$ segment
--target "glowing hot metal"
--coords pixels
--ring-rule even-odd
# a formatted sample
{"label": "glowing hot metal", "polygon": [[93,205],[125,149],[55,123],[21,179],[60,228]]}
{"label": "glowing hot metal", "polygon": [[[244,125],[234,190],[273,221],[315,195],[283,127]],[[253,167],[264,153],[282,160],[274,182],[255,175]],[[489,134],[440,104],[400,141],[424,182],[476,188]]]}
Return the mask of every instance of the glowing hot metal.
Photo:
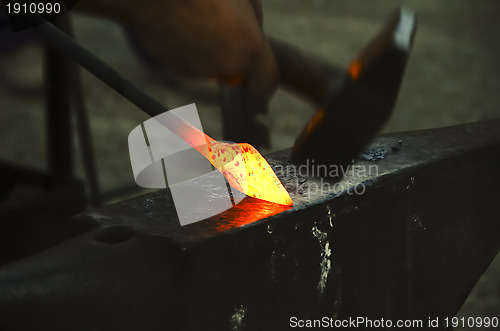
{"label": "glowing hot metal", "polygon": [[171,111],[165,114],[169,115],[162,123],[169,129],[181,138],[192,147],[202,154],[210,163],[222,173],[232,187],[248,196],[283,205],[289,206],[293,205],[293,201],[268,163],[260,153],[252,145],[245,143],[220,142],[212,138]]}

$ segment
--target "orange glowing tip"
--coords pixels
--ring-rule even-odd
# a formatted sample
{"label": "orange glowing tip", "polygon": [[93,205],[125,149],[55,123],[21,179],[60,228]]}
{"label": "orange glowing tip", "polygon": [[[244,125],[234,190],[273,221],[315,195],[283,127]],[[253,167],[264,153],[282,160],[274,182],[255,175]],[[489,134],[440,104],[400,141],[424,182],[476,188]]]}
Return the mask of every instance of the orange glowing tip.
{"label": "orange glowing tip", "polygon": [[289,206],[293,205],[293,201],[268,163],[260,153],[252,145],[245,143],[237,143],[220,142],[213,139],[206,135],[208,145],[209,157],[211,164],[221,172],[232,187],[245,194],[252,197],[283,205]]}
{"label": "orange glowing tip", "polygon": [[232,187],[248,196],[283,205],[289,206],[293,206],[293,201],[268,163],[260,153],[252,145],[245,143],[220,142],[207,135],[200,130],[181,118],[175,118],[175,133],[210,161],[210,163],[222,173]]}

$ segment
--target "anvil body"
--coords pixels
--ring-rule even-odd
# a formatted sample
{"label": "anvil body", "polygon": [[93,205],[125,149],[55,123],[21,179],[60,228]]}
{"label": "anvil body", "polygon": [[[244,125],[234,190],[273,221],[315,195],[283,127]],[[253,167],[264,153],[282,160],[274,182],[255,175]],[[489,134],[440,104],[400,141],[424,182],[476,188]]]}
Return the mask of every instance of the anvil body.
{"label": "anvil body", "polygon": [[[426,324],[429,317],[449,317],[456,313],[479,277],[499,250],[500,212],[498,208],[500,179],[500,121],[496,120],[446,128],[381,135],[367,148],[378,156],[356,159],[353,165],[377,165],[377,172],[359,174],[347,172],[345,178],[330,183],[344,183],[344,190],[325,190],[325,178],[290,171],[289,151],[274,153],[267,157],[294,200],[293,208],[288,209],[255,199],[246,199],[232,209],[200,222],[180,227],[168,188],[81,214],[68,221],[66,231],[73,237],[37,254],[0,267],[0,327],[1,331],[18,330],[281,330],[290,328],[290,318],[307,319],[331,318],[337,320],[361,316],[373,319],[422,319]],[[191,184],[211,194],[218,193],[194,180]],[[353,193],[354,188],[365,188],[363,194]]]}

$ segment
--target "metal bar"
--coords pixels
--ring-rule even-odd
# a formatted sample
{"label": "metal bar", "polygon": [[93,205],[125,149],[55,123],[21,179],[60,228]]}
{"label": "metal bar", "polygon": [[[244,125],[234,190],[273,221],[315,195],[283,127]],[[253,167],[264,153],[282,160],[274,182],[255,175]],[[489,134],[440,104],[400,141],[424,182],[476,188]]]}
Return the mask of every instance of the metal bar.
{"label": "metal bar", "polygon": [[258,120],[257,114],[267,114],[269,102],[255,99],[246,91],[241,87],[231,87],[219,85],[220,105],[223,121],[223,136],[225,141],[242,142],[248,142],[257,148],[266,147],[270,147],[270,137],[269,128]]}
{"label": "metal bar", "polygon": [[30,16],[33,24],[38,23],[34,28],[44,37],[46,41],[66,55],[70,57],[80,65],[137,106],[143,111],[152,117],[160,114],[169,109],[152,98],[123,77],[115,70],[91,53],[79,45],[72,39],[49,22],[45,22],[41,17]]}
{"label": "metal bar", "polygon": [[[47,154],[47,164],[49,173],[55,176],[59,176],[68,178],[73,176],[72,136],[70,110],[69,87],[67,83],[68,72],[66,56],[58,50],[52,46],[47,44],[44,55],[45,59],[46,93],[46,112]],[[56,26],[62,25],[61,17],[53,21]]]}
{"label": "metal bar", "polygon": [[[77,130],[81,151],[82,159],[87,185],[89,198],[91,206],[98,207],[101,202],[98,179],[98,175],[96,169],[93,149],[92,136],[90,132],[90,126],[82,92],[83,90],[79,69],[76,63],[72,61],[67,61],[68,69],[68,79],[71,91],[76,118]],[[61,18],[64,22],[63,31],[73,38],[73,30],[69,14],[65,14]]]}
{"label": "metal bar", "polygon": [[[255,199],[245,199],[233,208],[211,218],[183,227],[179,225],[170,191],[163,190],[88,212],[73,219],[67,226],[92,228],[81,236],[23,261],[0,268],[0,323],[4,331],[21,329],[82,330],[94,329],[149,330],[169,329],[180,330],[233,330],[288,329],[293,316],[300,319],[331,318],[335,321],[359,317],[390,320],[409,318],[422,321],[424,329],[442,329],[428,326],[428,319],[449,317],[456,313],[477,280],[500,249],[500,212],[498,208],[500,177],[500,119],[454,127],[383,135],[377,138],[352,169],[377,165],[377,172],[348,172],[341,181],[318,177],[315,167],[293,169],[288,150],[272,154],[267,159],[275,168],[294,199],[294,208],[288,209]],[[209,194],[218,194],[200,178],[188,184]],[[345,185],[343,190],[330,189],[336,183]],[[352,194],[353,190],[363,188],[363,194]]]}

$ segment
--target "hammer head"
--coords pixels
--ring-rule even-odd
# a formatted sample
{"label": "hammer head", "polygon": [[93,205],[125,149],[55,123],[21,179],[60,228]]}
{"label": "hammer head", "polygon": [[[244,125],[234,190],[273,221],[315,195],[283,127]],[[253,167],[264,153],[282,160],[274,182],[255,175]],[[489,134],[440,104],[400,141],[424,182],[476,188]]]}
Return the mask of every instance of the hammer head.
{"label": "hammer head", "polygon": [[307,159],[314,160],[318,163],[344,165],[350,164],[352,160],[376,134],[391,114],[395,104],[406,65],[416,28],[416,21],[414,13],[405,8],[401,8],[391,18],[388,23],[351,64],[347,70],[344,84],[342,88],[328,96],[322,108],[316,112],[296,139],[292,152],[292,159],[299,162],[303,162]]}

